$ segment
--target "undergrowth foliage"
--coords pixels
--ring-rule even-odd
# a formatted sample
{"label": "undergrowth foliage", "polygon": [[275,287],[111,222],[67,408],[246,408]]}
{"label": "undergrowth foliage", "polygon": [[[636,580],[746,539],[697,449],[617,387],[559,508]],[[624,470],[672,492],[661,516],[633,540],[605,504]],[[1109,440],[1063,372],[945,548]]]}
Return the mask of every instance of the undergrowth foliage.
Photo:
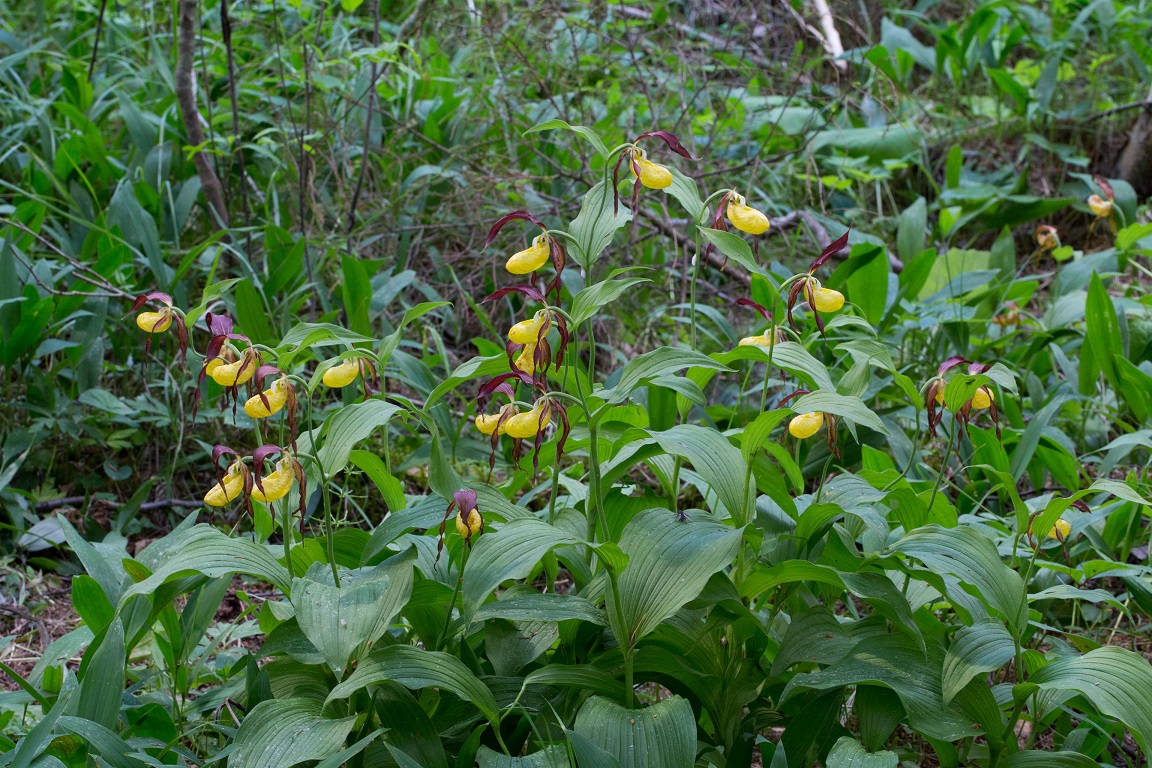
{"label": "undergrowth foliage", "polygon": [[[762,267],[755,245],[770,221],[736,188],[707,192],[675,166],[688,152],[671,133],[657,130],[610,149],[592,129],[552,121],[532,130],[572,130],[589,141],[601,174],[566,227],[517,210],[492,225],[484,257],[508,250],[507,282],[474,303],[513,310],[506,346],[466,361],[417,396],[405,376],[390,376],[405,333],[444,302],[419,303],[382,339],[330,322],[299,322],[279,339],[251,336],[226,313],[234,279],[210,285],[197,306],[182,308],[161,291],[145,292],[132,303],[145,357],[177,356],[192,430],[233,436],[205,454],[203,500],[210,510],[240,509],[232,518],[196,513],[134,556],[87,540],[62,518],[63,533],[88,572],[73,581],[74,604],[85,624],[54,643],[27,678],[6,667],[34,718],[6,761],[21,766],[94,759],[112,765],[285,766],[299,763],[419,766],[750,766],[757,752],[765,766],[894,766],[927,744],[943,766],[1097,765],[1130,737],[1144,751],[1152,738],[1152,666],[1097,632],[1108,605],[1117,608],[1113,634],[1135,628],[1134,611],[1152,609],[1144,568],[1124,565],[1127,526],[1149,506],[1140,477],[1115,478],[1127,442],[1116,440],[1090,483],[1062,468],[1066,448],[1048,432],[1054,408],[1022,418],[1020,381],[1037,388],[1038,349],[1012,353],[1019,315],[967,334],[967,345],[936,361],[918,318],[1004,306],[1012,281],[973,293],[962,274],[937,285],[937,253],[927,250],[894,275],[883,247],[845,231],[795,276]],[[695,258],[687,304],[667,308],[677,319],[675,338],[616,367],[593,337],[597,315],[652,279],[611,243],[651,194],[678,202],[697,255],[716,250],[734,267]],[[426,445],[427,493],[409,495],[393,473],[391,453],[362,447],[391,427]],[[339,507],[354,476],[376,485],[391,513],[370,532],[342,524]],[[1117,316],[1100,276],[1090,273],[1086,345],[1105,345]],[[717,334],[714,309],[726,302],[755,310],[761,331],[738,340]],[[703,278],[719,268],[742,268],[752,277],[750,297],[720,297]],[[216,608],[239,575],[243,611],[229,623],[213,624]],[[1102,352],[1080,380],[1094,387],[1120,362]],[[522,222],[541,231],[520,251],[504,228]],[[218,431],[195,417],[204,399],[217,400]],[[452,446],[470,440],[484,447],[471,461],[454,460]],[[64,662],[86,647],[79,670]]]}

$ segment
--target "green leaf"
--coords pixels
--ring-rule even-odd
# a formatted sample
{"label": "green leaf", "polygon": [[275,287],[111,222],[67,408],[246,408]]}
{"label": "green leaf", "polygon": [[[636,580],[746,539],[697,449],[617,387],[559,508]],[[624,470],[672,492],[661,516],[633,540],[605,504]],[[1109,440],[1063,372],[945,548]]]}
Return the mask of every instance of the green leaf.
{"label": "green leaf", "polygon": [[757,264],[751,248],[746,240],[732,232],[698,226],[697,228],[704,238],[726,257],[744,267],[751,274],[765,275],[763,269]]}
{"label": "green leaf", "polygon": [[381,725],[389,729],[388,742],[415,759],[415,765],[425,768],[448,768],[448,762],[437,729],[424,709],[411,692],[398,683],[385,682],[378,685],[375,692],[374,701]]}
{"label": "green leaf", "polygon": [[69,709],[69,704],[74,692],[74,688],[62,692],[56,703],[27,733],[16,745],[15,749],[11,753],[10,768],[30,768],[36,758],[43,752],[45,747],[53,740],[54,730],[65,711]]}
{"label": "green leaf", "polygon": [[376,567],[351,573],[344,577],[339,588],[326,578],[330,575],[327,571],[293,581],[291,599],[300,628],[333,669],[343,671],[348,665],[357,646],[377,641],[388,629],[389,625],[411,596],[416,549],[410,548]]}
{"label": "green leaf", "polygon": [[819,391],[800,396],[788,406],[797,413],[819,412],[830,413],[862,426],[866,427],[883,435],[889,435],[888,430],[879,418],[860,398],[843,395],[833,392]]}
{"label": "green leaf", "polygon": [[608,699],[594,696],[586,701],[577,715],[574,728],[575,732],[587,738],[590,742],[618,760],[620,768],[693,768],[696,754],[696,720],[688,701],[678,696],[673,696],[649,707],[638,709],[627,709]]}
{"label": "green leaf", "polygon": [[[401,407],[379,399],[369,399],[364,401],[345,406],[335,413],[327,417],[322,428],[323,439],[318,455],[323,465],[324,472],[329,479],[346,468],[352,449],[359,443],[371,435],[379,428],[387,425],[393,416],[404,411]],[[315,430],[301,435],[298,441],[301,452],[312,452]]]}
{"label": "green leaf", "polygon": [[408,325],[432,311],[445,306],[451,306],[450,302],[422,302],[408,309],[394,331],[382,340],[378,352],[379,361],[381,368],[386,366],[391,356],[399,346],[403,332]]}
{"label": "green leaf", "polygon": [[1091,349],[1091,353],[1108,383],[1114,391],[1121,392],[1121,385],[1113,358],[1124,356],[1119,324],[1113,303],[1098,274],[1094,272],[1089,283],[1085,312],[1086,328],[1086,343]]}
{"label": "green leaf", "polygon": [[843,269],[847,274],[844,283],[848,300],[855,304],[871,324],[878,325],[883,318],[887,303],[889,275],[889,261],[884,247],[867,244],[861,244],[853,247],[850,258],[838,267],[833,277]]}
{"label": "green leaf", "polygon": [[558,745],[551,745],[540,751],[523,757],[513,757],[500,754],[485,746],[481,746],[478,756],[479,768],[569,768],[571,764],[564,748]]}
{"label": "green leaf", "polygon": [[508,356],[503,353],[486,357],[474,357],[458,366],[451,374],[437,385],[427,397],[424,408],[425,413],[445,395],[453,391],[462,384],[473,379],[495,375],[509,370]]}
{"label": "green leaf", "polygon": [[899,760],[898,755],[894,752],[886,750],[873,753],[869,753],[861,743],[850,737],[845,736],[840,738],[830,751],[824,765],[828,768],[897,768]]}
{"label": "green leaf", "polygon": [[114,618],[115,610],[102,588],[93,578],[84,574],[80,574],[72,578],[72,599],[75,610],[89,628],[95,633],[100,633]]}
{"label": "green leaf", "polygon": [[475,545],[470,556],[463,583],[463,614],[470,619],[474,618],[480,606],[503,580],[526,578],[548,551],[561,544],[578,542],[560,529],[535,518],[526,518],[512,521],[494,531],[486,532]]}
{"label": "green leaf", "polygon": [[177,541],[167,542],[172,548],[172,553],[152,575],[130,587],[119,600],[121,609],[134,595],[150,595],[161,585],[171,579],[192,573],[196,573],[213,578],[231,574],[241,573],[265,579],[286,593],[290,587],[288,573],[267,548],[246,539],[230,537],[213,526],[200,524],[185,532]]}
{"label": "green leaf", "polygon": [[398,479],[389,473],[383,459],[375,453],[363,450],[351,450],[349,454],[349,461],[368,476],[373,482],[381,493],[389,512],[393,513],[405,509],[407,502],[402,483]]}
{"label": "green leaf", "polygon": [[[834,392],[835,386],[831,380],[827,367],[813,356],[801,345],[795,342],[777,342],[771,349],[771,362],[774,367],[782,369],[799,377],[808,387]],[[746,346],[713,356],[720,362],[727,365],[736,360],[743,359],[754,359],[761,362],[768,363],[769,349],[757,346]]]}
{"label": "green leaf", "polygon": [[1079,752],[1057,751],[1025,750],[1004,755],[998,764],[1002,768],[1099,768],[1100,763]]}
{"label": "green leaf", "polygon": [[652,434],[652,439],[667,453],[687,459],[695,470],[708,484],[730,516],[741,526],[747,522],[752,488],[745,483],[743,471],[733,471],[744,466],[743,454],[726,437],[714,429],[694,424],[681,424],[665,431]]}
{"label": "green leaf", "polygon": [[565,594],[529,592],[510,596],[482,605],[473,616],[473,620],[480,621],[497,618],[513,621],[556,622],[572,619],[580,620],[603,626],[607,624],[607,618],[603,611],[587,599],[576,595]]}
{"label": "green leaf", "polygon": [[249,279],[245,278],[236,284],[235,290],[236,319],[240,331],[251,338],[255,343],[269,345],[274,342],[273,333],[262,293],[258,291]]}
{"label": "green leaf", "polygon": [[901,213],[898,220],[897,235],[897,255],[906,265],[915,257],[924,251],[926,240],[927,218],[927,206],[925,198],[919,196],[916,201]]}
{"label": "green leaf", "polygon": [[1058,659],[1041,668],[1028,681],[1046,690],[1069,690],[1078,692],[1090,701],[1102,715],[1120,720],[1132,733],[1140,747],[1147,752],[1152,740],[1152,667],[1142,656],[1126,649],[1115,646],[1104,646],[1079,657],[1070,656]]}
{"label": "green leaf", "polygon": [[134,746],[107,727],[96,722],[82,717],[65,716],[60,718],[59,723],[61,730],[75,735],[87,742],[91,752],[98,754],[103,761],[113,768],[144,768],[147,764],[132,755],[135,750]]}
{"label": "green leaf", "polygon": [[625,401],[638,387],[651,380],[689,367],[710,369],[720,371],[729,371],[726,365],[698,352],[680,347],[661,347],[633,359],[624,368],[616,385],[611,389],[593,393],[612,405]]}
{"label": "green leaf", "polygon": [[121,697],[125,681],[125,648],[124,627],[118,617],[111,622],[98,646],[89,648],[86,653],[91,655],[84,666],[76,715],[110,729],[116,725],[120,709]]}
{"label": "green leaf", "polygon": [[945,656],[942,675],[943,700],[946,705],[976,676],[997,670],[1015,657],[1015,645],[1012,637],[999,620],[988,618],[959,629],[954,636]]}
{"label": "green leaf", "polygon": [[1009,628],[1018,636],[1025,629],[1027,620],[1027,607],[1024,597],[1024,585],[1021,576],[1001,561],[995,544],[974,529],[964,526],[948,529],[935,525],[916,529],[894,545],[893,549],[923,562],[929,570],[938,574],[950,574],[956,577],[990,609],[998,612],[1008,622]]}
{"label": "green leaf", "polygon": [[372,652],[349,677],[334,688],[329,695],[328,702],[349,697],[357,691],[385,680],[394,681],[410,689],[437,687],[443,688],[476,705],[491,723],[498,722],[498,706],[492,692],[456,657],[446,653],[421,650],[409,645],[393,645]]}
{"label": "green leaf", "polygon": [[696,181],[685,175],[676,166],[666,166],[673,178],[672,184],[665,191],[680,203],[688,214],[691,221],[696,222],[700,221],[704,212],[704,204],[701,198]]}
{"label": "green leaf", "polygon": [[617,299],[635,285],[652,281],[646,278],[628,278],[617,280],[611,278],[624,270],[614,270],[613,275],[601,282],[583,289],[573,299],[572,308],[570,313],[572,326],[578,326],[591,317],[603,306]]}
{"label": "green leaf", "polygon": [[534,685],[557,686],[569,686],[580,690],[608,696],[619,699],[623,693],[621,682],[611,674],[591,664],[573,665],[550,664],[530,672],[524,679],[522,690]]}
{"label": "green leaf", "polygon": [[552,119],[536,125],[524,132],[525,136],[534,133],[560,128],[564,128],[576,133],[588,141],[602,158],[608,160],[609,151],[598,134],[593,129],[583,126],[570,124],[560,119]]}
{"label": "green leaf", "polygon": [[343,278],[342,296],[349,329],[355,333],[371,335],[371,323],[369,317],[369,310],[373,291],[370,279],[364,264],[353,256],[345,254],[341,258]]}
{"label": "green leaf", "polygon": [[338,719],[324,718],[321,713],[322,705],[313,699],[286,698],[265,700],[253,707],[243,720],[235,736],[234,747],[227,764],[236,768],[280,768],[327,757],[339,749],[352,729],[357,719],[356,715]]}
{"label": "green leaf", "polygon": [[955,701],[947,708],[942,707],[941,669],[943,660],[939,651],[929,644],[929,657],[910,638],[897,634],[875,636],[860,643],[843,659],[820,671],[798,674],[787,684],[778,703],[782,705],[804,690],[831,690],[857,684],[880,684],[892,689],[899,697],[907,714],[907,723],[928,737],[952,742],[966,736],[983,735],[984,730],[974,727],[971,719]]}
{"label": "green leaf", "polygon": [[602,181],[592,187],[584,196],[580,213],[570,224],[568,230],[571,240],[572,256],[586,271],[590,271],[592,266],[604,250],[611,242],[616,232],[632,219],[632,214],[627,205],[622,204],[614,211],[614,196],[610,185]]}
{"label": "green leaf", "polygon": [[682,607],[699,595],[712,575],[731,563],[736,554],[741,534],[739,530],[713,521],[710,516],[700,513],[690,513],[688,522],[677,522],[675,515],[663,507],[642,511],[627,524],[619,543],[620,548],[628,557],[628,565],[619,576],[619,607],[611,590],[605,595],[613,632],[619,642],[632,647]]}

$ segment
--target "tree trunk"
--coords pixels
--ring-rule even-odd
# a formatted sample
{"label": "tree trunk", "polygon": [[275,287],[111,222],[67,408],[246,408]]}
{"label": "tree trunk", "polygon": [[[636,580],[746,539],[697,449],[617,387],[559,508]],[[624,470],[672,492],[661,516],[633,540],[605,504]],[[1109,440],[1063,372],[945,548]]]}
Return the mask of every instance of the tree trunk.
{"label": "tree trunk", "polygon": [[[206,141],[196,100],[193,79],[193,69],[198,13],[198,0],[179,0],[178,19],[177,62],[175,77],[175,92],[188,144],[197,147],[202,147]],[[212,165],[209,155],[200,148],[193,153],[193,158],[213,223],[221,229],[229,228],[229,218],[221,184]]]}
{"label": "tree trunk", "polygon": [[1129,182],[1141,198],[1152,196],[1152,90],[1146,100],[1150,103],[1144,107],[1131,130],[1126,144],[1117,162],[1114,175]]}

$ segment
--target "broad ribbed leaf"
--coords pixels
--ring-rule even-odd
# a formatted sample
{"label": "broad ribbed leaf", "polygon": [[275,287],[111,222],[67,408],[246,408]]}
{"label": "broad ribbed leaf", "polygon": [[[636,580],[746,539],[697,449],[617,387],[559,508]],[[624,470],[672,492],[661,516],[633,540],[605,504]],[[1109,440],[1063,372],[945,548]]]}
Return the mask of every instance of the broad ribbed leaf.
{"label": "broad ribbed leaf", "polygon": [[497,719],[497,703],[491,691],[456,657],[446,653],[421,650],[413,646],[395,645],[374,651],[364,660],[350,676],[331,691],[327,701],[347,698],[358,690],[385,680],[391,680],[413,689],[432,687],[445,688],[465,700],[474,703],[491,722]]}
{"label": "broad ribbed leaf", "polygon": [[[411,548],[372,569],[366,569],[346,575],[339,588],[330,580],[318,581],[308,577],[294,580],[291,595],[300,629],[335,670],[341,671],[347,666],[354,651],[361,644],[375,641],[387,631],[389,624],[408,600],[412,590],[415,549]],[[323,570],[316,578],[322,579],[329,574]]]}
{"label": "broad ribbed leaf", "polygon": [[1002,768],[1099,768],[1099,763],[1081,753],[1064,751],[1054,752],[1035,750],[1028,750],[1013,753],[1003,756],[998,764]]}
{"label": "broad ribbed leaf", "polygon": [[817,391],[799,397],[788,406],[797,413],[820,412],[829,413],[873,430],[883,435],[889,435],[888,430],[876,414],[868,408],[860,398],[840,394],[833,392]]}
{"label": "broad ribbed leaf", "polygon": [[473,379],[499,374],[510,370],[507,355],[503,354],[484,357],[473,357],[460,365],[446,378],[437,385],[428,396],[425,402],[426,411],[438,402],[446,394],[453,391],[462,384]]}
{"label": "broad ribbed leaf", "polygon": [[1106,646],[1091,651],[1083,656],[1061,658],[1041,668],[1028,680],[1044,689],[1071,690],[1082,694],[1104,715],[1115,718],[1127,726],[1143,750],[1148,751],[1152,737],[1152,665],[1140,655],[1126,649],[1114,646]]}
{"label": "broad ribbed leaf", "polygon": [[[394,415],[404,410],[400,407],[379,399],[371,399],[346,406],[326,419],[319,454],[326,475],[331,478],[347,466],[350,453],[357,444],[368,437],[379,428],[386,425]],[[312,433],[302,434],[298,442],[301,451],[311,452]]]}
{"label": "broad ribbed leaf", "polygon": [[356,714],[339,720],[322,717],[320,703],[310,699],[271,699],[257,704],[245,717],[236,733],[233,752],[229,756],[228,764],[234,768],[283,768],[306,761],[322,759],[337,751],[341,747],[356,721]]}
{"label": "broad ribbed leaf", "polygon": [[628,557],[628,564],[618,579],[623,627],[616,618],[615,599],[610,589],[607,593],[608,611],[618,641],[632,646],[686,604],[697,597],[712,575],[729,564],[735,557],[740,536],[740,530],[715,522],[704,513],[691,513],[687,522],[679,522],[668,509],[659,508],[641,511],[626,527],[619,543],[620,548]]}
{"label": "broad ribbed leaf", "polygon": [[563,747],[558,745],[552,745],[541,751],[522,757],[514,757],[500,754],[485,746],[481,746],[480,750],[477,756],[479,768],[570,768],[571,764]]}
{"label": "broad ribbed leaf", "polygon": [[745,486],[745,474],[741,469],[744,465],[743,455],[739,449],[732,445],[724,435],[714,429],[692,424],[681,424],[662,432],[653,433],[653,438],[666,453],[687,459],[695,470],[708,484],[733,519],[740,525],[745,524],[750,504],[751,485]]}
{"label": "broad ribbed leaf", "polygon": [[873,753],[869,753],[861,743],[850,737],[845,736],[840,738],[830,751],[825,762],[826,768],[897,768],[899,760],[898,755],[894,752],[886,750]]}
{"label": "broad ribbed leaf", "polygon": [[576,718],[574,730],[617,760],[621,768],[694,768],[696,748],[696,722],[691,707],[686,699],[674,696],[649,707],[638,709],[627,709],[607,699],[594,696],[586,701]]}
{"label": "broad ribbed leaf", "polygon": [[112,621],[98,647],[89,649],[86,653],[92,655],[84,666],[78,705],[76,711],[77,716],[94,722],[108,729],[114,728],[118,718],[121,702],[121,694],[124,688],[125,662],[125,641],[123,625],[119,617]]}
{"label": "broad ribbed leaf", "polygon": [[710,357],[683,347],[661,347],[631,360],[624,368],[616,385],[612,388],[595,394],[610,403],[621,403],[629,397],[634,390],[651,379],[673,373],[684,368],[702,368],[723,371],[729,370],[726,366]]}
{"label": "broad ribbed leaf", "polygon": [[799,674],[790,681],[780,698],[781,705],[803,690],[829,690],[857,684],[880,684],[891,688],[899,697],[906,711],[909,725],[931,738],[952,741],[968,736],[983,735],[983,730],[973,727],[973,719],[955,702],[946,709],[942,705],[941,669],[943,661],[943,654],[929,643],[927,657],[912,639],[898,633],[873,638],[859,644],[843,659],[820,671]]}
{"label": "broad ribbed leaf", "polygon": [[746,240],[733,232],[697,226],[698,230],[711,245],[727,258],[739,264],[752,274],[764,275],[764,270],[757,264],[751,248]]}
{"label": "broad ribbed leaf", "polygon": [[[110,729],[94,721],[81,717],[64,716],[59,719],[59,728],[82,738],[89,746],[91,751],[113,768],[143,768],[147,763],[133,756],[134,747]],[[116,691],[118,700],[120,691]]]}
{"label": "broad ribbed leaf", "polygon": [[513,520],[497,530],[484,534],[474,546],[464,574],[463,597],[463,611],[466,617],[473,618],[482,603],[504,580],[525,578],[548,551],[561,544],[569,544],[578,541],[561,530],[535,518]]}
{"label": "broad ribbed leaf", "polygon": [[792,619],[773,661],[771,675],[777,678],[792,665],[801,662],[812,662],[822,664],[829,664],[841,659],[851,651],[857,641],[852,638],[829,609],[819,604]]}
{"label": "broad ribbed leaf", "polygon": [[[795,342],[783,341],[771,346],[771,360],[773,368],[781,369],[796,376],[803,382],[805,387],[823,391],[835,392],[835,386],[831,380],[827,367],[810,353],[801,345]],[[757,346],[744,346],[713,356],[720,362],[726,365],[738,360],[754,360],[767,363],[769,356],[769,348]]]}
{"label": "broad ribbed leaf", "polygon": [[473,616],[473,620],[480,621],[495,618],[506,619],[512,621],[535,621],[556,622],[572,619],[578,619],[602,626],[607,624],[607,617],[603,611],[585,598],[575,595],[535,592],[515,595],[482,605]]}
{"label": "broad ribbed leaf", "polygon": [[384,682],[377,687],[374,702],[381,723],[388,731],[388,743],[415,759],[415,763],[423,768],[448,768],[448,761],[437,730],[427,713],[410,691],[398,683]]}
{"label": "broad ribbed leaf", "polygon": [[942,684],[944,703],[948,704],[975,676],[988,673],[998,669],[1015,656],[1015,645],[1011,635],[999,620],[984,619],[969,626],[959,628],[947,650],[943,667]]}
{"label": "broad ribbed leaf", "polygon": [[898,542],[893,549],[920,560],[933,572],[955,575],[970,592],[978,597],[991,609],[998,612],[1008,621],[1009,628],[1018,635],[1025,626],[1027,615],[1023,581],[1019,575],[1001,561],[994,543],[974,529],[964,526],[948,529],[933,525],[917,529]]}
{"label": "broad ribbed leaf", "polygon": [[614,194],[610,185],[601,180],[585,194],[579,215],[569,225],[568,231],[572,238],[570,251],[573,258],[588,271],[600,255],[611,242],[616,232],[632,219],[632,213],[626,204],[621,203],[617,209],[614,205]]}
{"label": "broad ribbed leaf", "polygon": [[285,592],[289,590],[289,574],[267,548],[244,538],[234,538],[207,524],[199,524],[188,531],[178,551],[150,576],[127,589],[119,602],[121,607],[133,596],[138,594],[149,595],[173,576],[197,573],[213,578],[238,573],[255,576],[266,580]]}
{"label": "broad ribbed leaf", "polygon": [[524,679],[522,690],[532,685],[567,686],[619,699],[624,695],[623,683],[603,670],[590,664],[577,665],[549,664],[530,673]]}
{"label": "broad ribbed leaf", "polygon": [[626,270],[619,269],[613,271],[609,278],[581,290],[573,299],[572,308],[570,313],[572,326],[578,326],[594,315],[599,308],[617,299],[635,285],[651,281],[646,278],[629,277],[617,280],[611,279],[616,275]]}
{"label": "broad ribbed leaf", "polygon": [[579,135],[593,145],[599,155],[604,159],[608,158],[609,152],[602,139],[593,129],[579,125],[572,125],[561,119],[552,119],[536,125],[524,132],[525,136],[534,133],[560,128],[564,128]]}

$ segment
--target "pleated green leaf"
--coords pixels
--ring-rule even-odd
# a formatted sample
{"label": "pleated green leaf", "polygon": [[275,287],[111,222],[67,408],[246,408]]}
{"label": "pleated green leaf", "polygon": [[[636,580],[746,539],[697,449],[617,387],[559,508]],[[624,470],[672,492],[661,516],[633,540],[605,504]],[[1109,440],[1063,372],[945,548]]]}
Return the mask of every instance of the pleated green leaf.
{"label": "pleated green leaf", "polygon": [[574,730],[617,760],[621,768],[694,768],[696,748],[696,722],[689,702],[685,699],[675,696],[648,707],[640,709],[627,709],[610,700],[595,696],[587,700],[576,717]]}
{"label": "pleated green leaf", "polygon": [[322,705],[313,699],[269,699],[258,704],[247,714],[236,733],[233,752],[229,756],[228,764],[233,768],[283,768],[306,761],[326,758],[341,747],[357,719],[355,715],[339,719],[329,719],[321,715]]}
{"label": "pleated green leaf", "polygon": [[826,768],[896,768],[899,762],[898,755],[894,752],[886,750],[873,753],[869,753],[861,743],[850,737],[841,737],[830,751],[825,762]]}

